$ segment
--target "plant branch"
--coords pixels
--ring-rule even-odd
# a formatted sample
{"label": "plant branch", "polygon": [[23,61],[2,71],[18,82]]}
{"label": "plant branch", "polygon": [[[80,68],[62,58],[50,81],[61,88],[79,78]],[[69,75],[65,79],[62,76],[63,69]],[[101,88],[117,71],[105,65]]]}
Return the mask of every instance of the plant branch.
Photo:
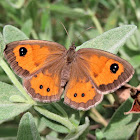
{"label": "plant branch", "polygon": [[95,15],[96,14],[89,9],[88,11],[90,16],[91,16],[91,18],[96,27],[100,34],[102,34],[104,32],[102,27],[101,26],[100,22],[99,21]]}
{"label": "plant branch", "polygon": [[95,108],[92,108],[91,111],[90,115],[89,115],[91,118],[97,122],[101,123],[102,125],[106,127],[108,124],[108,123],[101,115]]}
{"label": "plant branch", "polygon": [[64,116],[62,117],[68,118],[68,116],[64,109],[58,104],[58,103],[54,102],[51,104]]}
{"label": "plant branch", "polygon": [[17,79],[13,72],[12,71],[8,66],[6,62],[2,59],[0,61],[0,65],[5,72],[8,76],[12,82],[23,95],[28,101],[28,103],[35,104],[35,101],[27,94],[25,90],[21,84]]}
{"label": "plant branch", "polygon": [[74,126],[67,118],[62,117],[47,110],[41,107],[36,106],[33,108],[41,114],[48,118],[61,124],[68,128],[71,132],[74,132],[76,128]]}

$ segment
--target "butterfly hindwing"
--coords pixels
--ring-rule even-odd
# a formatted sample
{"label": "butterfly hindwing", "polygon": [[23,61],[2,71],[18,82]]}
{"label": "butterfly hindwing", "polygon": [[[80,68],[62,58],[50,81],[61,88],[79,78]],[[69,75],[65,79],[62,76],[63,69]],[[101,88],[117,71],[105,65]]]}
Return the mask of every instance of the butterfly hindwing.
{"label": "butterfly hindwing", "polygon": [[32,77],[24,80],[24,85],[29,94],[36,100],[38,101],[45,102],[49,102],[56,101],[60,100],[61,95],[63,91],[63,88],[61,86],[61,73],[65,63],[63,63],[63,59],[61,58],[60,58],[55,61],[47,65],[46,67],[35,73],[34,74]]}
{"label": "butterfly hindwing", "polygon": [[89,76],[93,82],[98,92],[103,93],[107,93],[112,92],[117,89],[121,86],[123,85],[131,79],[134,72],[134,70],[132,66],[126,61],[124,59],[120,58],[115,55],[108,52],[103,51],[101,50],[88,48],[86,49],[82,49],[78,50],[77,55],[78,53],[78,60],[82,65],[85,69],[86,72]]}
{"label": "butterfly hindwing", "polygon": [[82,69],[83,68],[79,66],[77,62],[74,62],[71,67],[71,72],[70,79],[66,87],[65,93],[64,102],[69,105],[73,108],[80,110],[87,110],[92,107],[98,104],[102,101],[103,95],[99,94],[94,87],[93,83],[91,82]]}
{"label": "butterfly hindwing", "polygon": [[41,69],[48,63],[52,61],[57,59],[58,57],[62,56],[65,51],[65,48],[61,45],[57,43],[48,41],[34,40],[25,40],[23,41],[17,41],[7,44],[4,53],[5,57],[15,72],[15,73],[24,78],[30,76],[35,72],[40,69]]}

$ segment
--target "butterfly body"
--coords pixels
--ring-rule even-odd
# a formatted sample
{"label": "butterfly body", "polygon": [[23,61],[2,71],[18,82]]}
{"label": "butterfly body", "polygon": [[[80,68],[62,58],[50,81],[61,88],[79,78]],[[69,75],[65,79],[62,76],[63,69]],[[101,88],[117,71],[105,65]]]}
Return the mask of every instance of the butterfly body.
{"label": "butterfly body", "polygon": [[104,94],[114,91],[124,84],[130,80],[134,72],[133,67],[126,61],[110,53],[103,51],[95,49],[89,48],[81,49],[77,51],[75,45],[72,45],[67,51],[64,46],[54,42],[37,40],[25,40],[23,41],[18,41],[7,44],[4,53],[7,60],[15,72],[17,74],[23,78],[23,84],[29,94],[36,100],[42,102],[51,102],[60,100],[61,96],[64,90],[64,102],[72,107],[76,109],[82,110],[86,110],[100,103],[102,99]]}
{"label": "butterfly body", "polygon": [[65,60],[66,58],[66,63],[68,64],[72,62],[72,60],[73,62],[76,56],[76,51],[75,50],[76,48],[73,44],[66,53]]}

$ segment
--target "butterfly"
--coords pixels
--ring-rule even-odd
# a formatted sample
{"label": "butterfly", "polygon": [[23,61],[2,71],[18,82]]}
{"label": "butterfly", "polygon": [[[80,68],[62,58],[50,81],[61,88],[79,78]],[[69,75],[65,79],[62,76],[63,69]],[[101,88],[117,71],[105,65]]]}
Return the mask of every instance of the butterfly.
{"label": "butterfly", "polygon": [[55,102],[60,100],[63,92],[64,92],[64,103],[75,109],[80,110],[87,110],[101,102],[103,98],[103,95],[112,92],[116,90],[127,82],[131,79],[134,73],[134,69],[128,62],[121,58],[115,55],[108,52],[92,48],[83,48],[76,51],[76,48],[74,44],[66,51],[65,47],[55,42],[39,40],[24,40],[22,41],[18,41],[12,42],[6,45],[4,52],[5,57],[10,65],[17,75],[19,75],[23,80],[23,84],[25,88],[31,97],[35,100],[42,102]]}

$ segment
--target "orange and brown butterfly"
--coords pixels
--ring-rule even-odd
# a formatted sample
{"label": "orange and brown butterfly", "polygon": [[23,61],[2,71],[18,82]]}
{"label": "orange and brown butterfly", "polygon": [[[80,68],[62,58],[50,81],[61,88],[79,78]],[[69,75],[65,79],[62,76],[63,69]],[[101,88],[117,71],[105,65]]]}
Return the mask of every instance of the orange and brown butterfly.
{"label": "orange and brown butterfly", "polygon": [[36,40],[26,40],[22,41],[17,41],[7,44],[4,53],[6,59],[17,75],[23,78],[23,84],[27,91],[32,97],[34,99],[41,102],[50,102],[59,101],[64,90],[64,102],[73,108],[80,110],[87,110],[101,102],[103,98],[103,94],[112,92],[116,90],[127,82],[131,79],[134,73],[134,69],[128,62],[121,58],[111,53],[96,49],[90,48],[84,48],[77,51],[75,50],[76,48],[74,44],[66,51],[65,47],[55,42]]}

